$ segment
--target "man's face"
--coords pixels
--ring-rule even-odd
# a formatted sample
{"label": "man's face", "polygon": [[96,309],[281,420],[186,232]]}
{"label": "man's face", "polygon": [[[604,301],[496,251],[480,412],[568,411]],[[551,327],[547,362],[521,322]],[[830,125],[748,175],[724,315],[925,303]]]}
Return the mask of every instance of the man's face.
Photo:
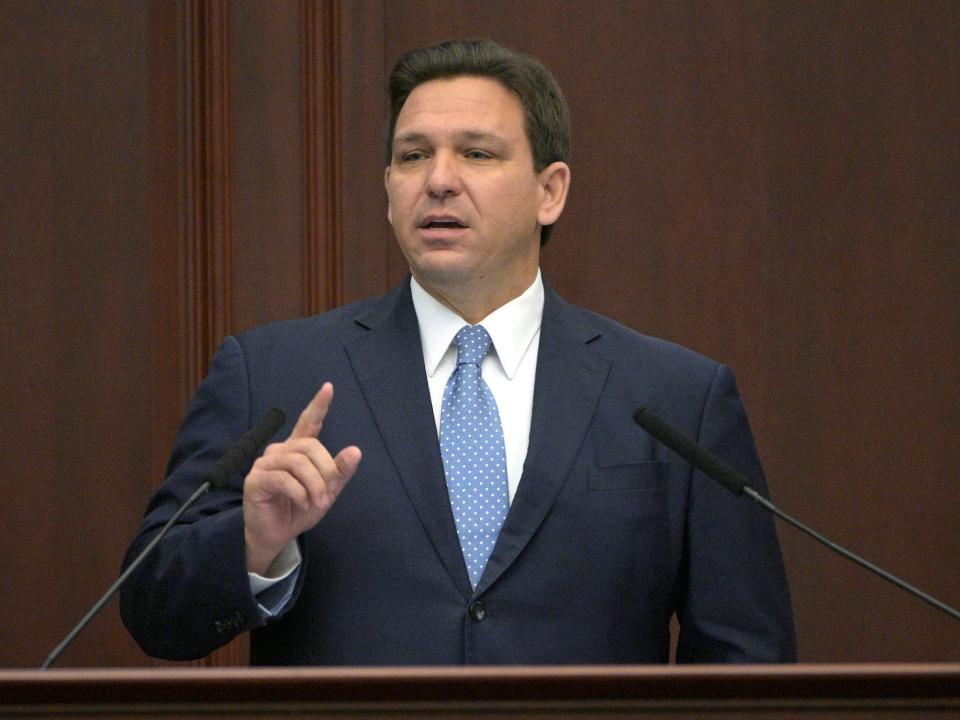
{"label": "man's face", "polygon": [[[425,82],[411,92],[398,117],[393,142],[393,156],[384,176],[389,201],[388,218],[415,278],[431,292],[449,300],[478,292],[492,300],[494,308],[524,291],[534,279],[539,259],[539,226],[554,222],[562,209],[566,189],[567,167],[557,162],[540,173],[535,172],[531,149],[525,133],[522,105],[516,96],[492,78],[459,77]],[[562,166],[563,186],[558,204],[556,182],[548,180],[556,173],[556,166]]]}

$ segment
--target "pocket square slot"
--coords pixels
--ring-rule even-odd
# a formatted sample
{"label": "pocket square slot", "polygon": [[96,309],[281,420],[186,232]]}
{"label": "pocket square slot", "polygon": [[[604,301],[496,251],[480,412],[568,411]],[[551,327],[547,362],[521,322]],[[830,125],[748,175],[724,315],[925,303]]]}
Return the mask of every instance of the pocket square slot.
{"label": "pocket square slot", "polygon": [[666,483],[669,471],[669,462],[657,461],[646,461],[590,468],[588,486],[590,490],[656,490]]}

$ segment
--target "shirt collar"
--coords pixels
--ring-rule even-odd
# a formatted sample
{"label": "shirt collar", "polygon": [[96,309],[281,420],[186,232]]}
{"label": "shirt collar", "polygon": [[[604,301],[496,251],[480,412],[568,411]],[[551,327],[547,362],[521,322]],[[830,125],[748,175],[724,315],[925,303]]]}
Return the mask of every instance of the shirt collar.
{"label": "shirt collar", "polygon": [[[512,380],[520,363],[540,329],[544,302],[544,288],[539,268],[535,280],[521,295],[500,307],[483,319],[481,323],[490,335],[498,359],[506,376]],[[430,377],[434,376],[455,335],[464,325],[466,321],[432,296],[411,276],[411,294],[419,326],[426,371]]]}

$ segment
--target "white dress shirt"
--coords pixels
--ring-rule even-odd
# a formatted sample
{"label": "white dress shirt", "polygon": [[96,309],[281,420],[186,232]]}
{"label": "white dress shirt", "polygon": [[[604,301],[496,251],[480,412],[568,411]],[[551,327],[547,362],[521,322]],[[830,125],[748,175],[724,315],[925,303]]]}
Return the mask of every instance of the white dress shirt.
{"label": "white dress shirt", "polygon": [[[534,282],[523,294],[499,308],[480,321],[493,341],[493,351],[487,355],[482,366],[482,375],[496,402],[504,434],[510,502],[514,496],[519,482],[529,443],[533,396],[544,296],[543,284],[539,271]],[[432,297],[412,278],[411,290],[420,330],[425,367],[438,435],[443,394],[447,383],[456,366],[457,348],[452,344],[455,334],[467,323],[464,319]]]}

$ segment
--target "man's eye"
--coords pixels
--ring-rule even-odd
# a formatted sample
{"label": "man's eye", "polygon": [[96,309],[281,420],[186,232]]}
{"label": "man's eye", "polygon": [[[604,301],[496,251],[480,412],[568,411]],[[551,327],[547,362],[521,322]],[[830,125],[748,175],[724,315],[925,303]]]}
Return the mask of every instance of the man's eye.
{"label": "man's eye", "polygon": [[413,162],[421,160],[425,158],[425,154],[420,151],[411,151],[401,155],[401,162]]}
{"label": "man's eye", "polygon": [[474,149],[466,152],[465,155],[468,159],[477,160],[491,159],[492,157],[488,152],[481,150]]}

